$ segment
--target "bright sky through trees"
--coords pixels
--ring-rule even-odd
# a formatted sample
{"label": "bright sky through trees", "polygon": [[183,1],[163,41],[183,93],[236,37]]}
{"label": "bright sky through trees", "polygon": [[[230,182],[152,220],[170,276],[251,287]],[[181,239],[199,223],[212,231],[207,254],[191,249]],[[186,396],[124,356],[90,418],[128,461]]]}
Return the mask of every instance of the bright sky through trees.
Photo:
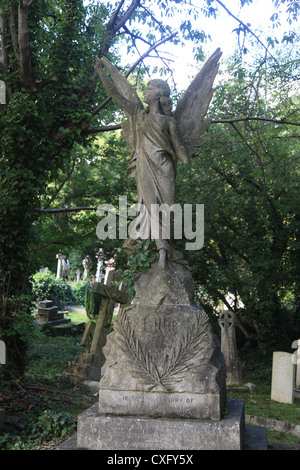
{"label": "bright sky through trees", "polygon": [[[240,8],[240,0],[223,0],[221,3],[229,10],[233,17],[219,4],[217,4],[219,12],[217,18],[206,18],[200,12],[198,29],[203,30],[210,35],[211,40],[208,40],[203,46],[206,57],[212,54],[216,48],[220,47],[223,52],[223,58],[233,53],[238,43],[238,35],[233,31],[239,27],[239,22],[233,16],[237,18],[247,25],[265,45],[267,45],[266,36],[273,36],[276,34],[280,41],[284,32],[289,31],[290,27],[285,21],[287,16],[285,12],[286,5],[281,7],[282,13],[280,17],[282,25],[274,29],[273,24],[270,18],[275,13],[276,9],[272,0],[253,0],[252,4]],[[194,55],[190,44],[182,47],[180,45],[176,46],[166,43],[160,47],[160,50],[166,52],[166,56],[172,60],[169,63],[171,68],[174,69],[174,79],[179,91],[185,88],[190,82],[196,71],[194,67]],[[130,57],[125,51],[124,56],[124,65],[133,62],[139,56]],[[176,25],[176,18],[172,18],[171,27],[176,30],[183,18],[181,14]],[[190,2],[194,5],[196,10],[200,10],[201,0],[194,0]],[[187,16],[188,19],[196,26],[192,16]],[[243,43],[244,36],[242,32],[240,35],[240,43]],[[262,48],[256,40],[255,45],[255,49]],[[141,43],[139,46],[140,53],[145,52]],[[147,63],[153,65],[154,59],[147,59]],[[152,79],[160,75],[158,71],[157,75],[151,75]],[[247,38],[251,38],[250,33]]]}

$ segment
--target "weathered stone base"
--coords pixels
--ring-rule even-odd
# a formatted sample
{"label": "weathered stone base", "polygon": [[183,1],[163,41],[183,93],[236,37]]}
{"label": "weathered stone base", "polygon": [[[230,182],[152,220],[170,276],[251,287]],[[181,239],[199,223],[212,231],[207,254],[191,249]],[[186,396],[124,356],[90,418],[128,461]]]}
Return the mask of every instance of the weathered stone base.
{"label": "weathered stone base", "polygon": [[161,418],[149,418],[133,416],[125,416],[105,415],[98,412],[98,403],[79,415],[77,425],[77,449],[96,450],[242,450],[244,441],[245,423],[243,400],[227,400],[227,415],[219,421],[209,420]]}
{"label": "weathered stone base", "polygon": [[241,385],[242,383],[242,366],[241,361],[237,360],[235,361],[230,361],[230,363],[226,365],[226,384],[227,386],[236,385]]}
{"label": "weathered stone base", "polygon": [[101,368],[106,360],[103,355],[92,354],[88,353],[81,353],[77,363],[73,362],[69,362],[67,374],[71,380],[75,383],[79,383],[85,380],[90,380],[99,382],[101,377]]}
{"label": "weathered stone base", "polygon": [[168,418],[179,418],[183,419],[187,418],[221,420],[221,397],[219,393],[180,393],[133,391],[127,391],[105,390],[101,389],[99,396],[99,412],[103,414],[112,414],[151,417]]}

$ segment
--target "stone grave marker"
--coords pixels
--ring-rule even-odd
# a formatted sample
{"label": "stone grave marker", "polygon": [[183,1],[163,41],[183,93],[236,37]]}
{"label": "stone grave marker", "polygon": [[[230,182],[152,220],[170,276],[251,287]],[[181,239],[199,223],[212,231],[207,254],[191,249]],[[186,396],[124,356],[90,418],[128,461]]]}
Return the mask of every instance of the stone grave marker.
{"label": "stone grave marker", "polygon": [[36,318],[38,323],[48,325],[55,327],[62,324],[66,324],[71,322],[71,318],[66,318],[64,315],[70,313],[67,311],[59,311],[58,306],[55,306],[53,301],[50,300],[40,301]]}
{"label": "stone grave marker", "polygon": [[57,273],[56,278],[59,279],[62,277],[63,263],[62,263],[66,258],[66,256],[61,254],[61,252],[60,251],[57,255],[56,253],[56,257],[58,261],[57,268]]}
{"label": "stone grave marker", "polygon": [[105,278],[107,284],[99,283],[95,282],[92,289],[93,293],[101,295],[102,299],[98,317],[95,323],[92,319],[87,325],[81,343],[85,348],[85,352],[80,355],[77,363],[70,363],[68,369],[68,374],[74,382],[80,382],[84,380],[99,381],[101,377],[101,368],[105,362],[105,358],[103,354],[103,348],[106,344],[107,336],[111,330],[111,323],[116,303],[125,305],[130,301],[127,293],[118,289],[118,287],[112,285],[113,281],[120,281],[121,271],[110,269]]}
{"label": "stone grave marker", "polygon": [[91,261],[89,255],[87,255],[82,262],[83,268],[84,268],[83,279],[88,279],[91,265]]}
{"label": "stone grave marker", "polygon": [[[80,415],[77,422],[77,449],[100,450],[192,450],[241,450],[244,441],[245,421],[243,400],[226,400],[226,375],[225,362],[218,339],[214,334],[205,311],[194,302],[194,281],[182,254],[174,250],[163,225],[163,217],[154,216],[153,205],[173,206],[176,167],[173,163],[174,155],[185,163],[210,121],[204,120],[212,94],[213,82],[217,72],[221,51],[217,50],[206,62],[180,100],[174,113],[174,121],[170,122],[170,89],[165,81],[150,82],[143,98],[151,111],[146,115],[144,106],[133,87],[114,65],[105,58],[95,62],[95,68],[109,95],[125,108],[128,118],[123,134],[128,143],[133,157],[124,177],[136,176],[138,197],[143,201],[142,216],[132,225],[142,227],[140,238],[154,239],[158,252],[158,259],[147,272],[138,273],[135,280],[135,296],[131,304],[121,309],[114,323],[114,331],[108,335],[104,349],[105,363],[101,371],[99,403]],[[125,251],[131,252],[137,243],[136,232],[133,228],[124,244]],[[170,125],[178,126],[178,139],[171,141]],[[146,234],[146,226],[151,221],[151,233]],[[196,131],[191,139],[191,125]],[[107,291],[108,298],[113,299],[113,293]],[[158,160],[158,153],[164,156]],[[166,113],[162,120],[161,112]]]}
{"label": "stone grave marker", "polygon": [[97,261],[97,268],[95,278],[95,282],[100,282],[101,284],[102,278],[102,273],[104,258],[104,254],[103,249],[100,248],[98,252],[95,257],[96,257]]}
{"label": "stone grave marker", "polygon": [[292,359],[292,354],[285,352],[278,351],[273,353],[272,375],[271,399],[278,402],[292,404],[294,403],[294,391],[295,369],[295,365]]}
{"label": "stone grave marker", "polygon": [[221,350],[224,356],[226,365],[226,385],[241,385],[242,381],[242,366],[240,361],[238,357],[235,328],[236,324],[236,318],[234,312],[228,310],[224,310],[220,314],[218,322],[221,328]]}

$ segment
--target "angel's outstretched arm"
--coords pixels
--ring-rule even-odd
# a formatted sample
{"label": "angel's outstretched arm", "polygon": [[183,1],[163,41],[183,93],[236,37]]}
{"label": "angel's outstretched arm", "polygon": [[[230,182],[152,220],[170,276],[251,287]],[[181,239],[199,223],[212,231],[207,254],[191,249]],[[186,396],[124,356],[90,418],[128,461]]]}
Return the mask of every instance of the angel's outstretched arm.
{"label": "angel's outstretched arm", "polygon": [[[101,62],[97,57],[95,60],[94,66],[101,80],[101,81],[107,92],[121,107],[128,114],[132,115],[137,104],[143,108],[143,106],[138,96],[133,88],[124,76],[120,74],[118,70],[105,58],[101,58]],[[111,74],[112,82],[108,77],[106,73],[103,68],[103,64]]]}

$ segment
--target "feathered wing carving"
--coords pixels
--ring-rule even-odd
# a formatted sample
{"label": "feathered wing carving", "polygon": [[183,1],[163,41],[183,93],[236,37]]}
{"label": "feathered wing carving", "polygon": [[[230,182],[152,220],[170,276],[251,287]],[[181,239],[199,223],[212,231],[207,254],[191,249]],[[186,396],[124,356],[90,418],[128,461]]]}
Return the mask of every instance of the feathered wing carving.
{"label": "feathered wing carving", "polygon": [[180,139],[185,148],[188,155],[192,154],[195,147],[200,146],[203,142],[201,136],[207,129],[211,122],[210,118],[205,118],[213,93],[212,86],[219,67],[219,60],[222,54],[221,50],[218,48],[207,61],[179,100],[174,115],[177,125]]}
{"label": "feathered wing carving", "polygon": [[[95,61],[95,68],[101,80],[101,81],[107,92],[116,102],[120,104],[125,113],[127,120],[122,122],[122,137],[127,143],[127,147],[131,157],[131,161],[125,176],[126,178],[134,176],[135,172],[135,153],[136,131],[136,127],[133,122],[133,115],[134,117],[133,107],[143,110],[144,108],[143,104],[133,86],[129,82],[125,76],[121,74],[118,70],[109,60],[101,56],[101,60],[97,59]],[[124,98],[130,106],[130,111],[124,104]],[[111,81],[105,71],[104,72],[103,65],[109,73],[111,78]]]}

